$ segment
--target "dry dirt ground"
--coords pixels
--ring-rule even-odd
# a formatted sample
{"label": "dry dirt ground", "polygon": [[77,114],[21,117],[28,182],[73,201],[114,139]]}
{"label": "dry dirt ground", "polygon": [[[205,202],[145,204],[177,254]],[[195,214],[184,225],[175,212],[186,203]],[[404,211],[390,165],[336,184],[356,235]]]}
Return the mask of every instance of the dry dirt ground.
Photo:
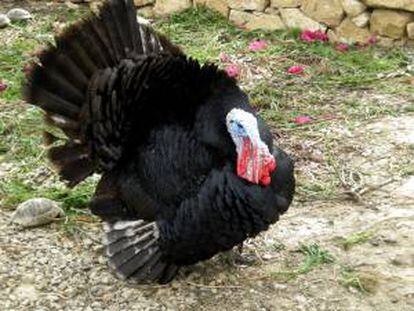
{"label": "dry dirt ground", "polygon": [[[22,230],[8,223],[9,213],[0,213],[0,299],[3,310],[414,310],[414,176],[393,179],[392,171],[406,159],[412,159],[414,142],[414,115],[390,117],[360,126],[353,130],[336,128],[343,136],[341,163],[346,163],[339,173],[344,184],[349,184],[349,191],[343,199],[309,205],[296,202],[283,218],[266,233],[247,243],[243,254],[245,262],[228,262],[225,256],[218,256],[212,260],[184,270],[177,280],[166,286],[130,286],[114,278],[107,270],[99,241],[100,227],[97,223],[78,227],[70,237],[55,224],[30,230]],[[299,252],[300,245],[314,243],[334,257],[334,262],[319,265],[307,273],[297,272],[303,264],[303,254]],[[307,168],[299,165],[299,171]]]}

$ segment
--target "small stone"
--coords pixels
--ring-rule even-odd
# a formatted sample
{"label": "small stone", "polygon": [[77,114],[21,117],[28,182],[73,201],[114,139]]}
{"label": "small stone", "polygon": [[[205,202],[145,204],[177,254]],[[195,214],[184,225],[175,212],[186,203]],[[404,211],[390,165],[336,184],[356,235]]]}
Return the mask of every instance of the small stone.
{"label": "small stone", "polygon": [[412,23],[407,24],[407,32],[408,36],[410,39],[414,39],[414,22]]}
{"label": "small stone", "polygon": [[412,176],[406,180],[400,187],[396,189],[395,193],[397,196],[409,198],[414,199],[414,176]]}
{"label": "small stone", "polygon": [[271,0],[271,7],[282,8],[294,8],[298,7],[302,4],[302,0]]}
{"label": "small stone", "polygon": [[340,2],[340,0],[303,0],[303,4],[301,8],[304,13],[308,16],[319,22],[324,23],[330,27],[335,27],[340,24],[344,17],[344,11]]}
{"label": "small stone", "polygon": [[25,299],[29,301],[35,301],[38,299],[39,295],[34,285],[33,284],[29,284],[23,283],[14,290],[14,295],[16,295],[17,296],[19,300]]}
{"label": "small stone", "polygon": [[155,15],[154,10],[152,6],[144,6],[146,7],[138,8],[137,11],[138,15],[148,19],[149,18],[153,18]]}
{"label": "small stone", "polygon": [[191,7],[192,5],[192,1],[190,0],[157,0],[154,9],[155,14],[162,16],[168,15],[174,13],[182,11]]}
{"label": "small stone", "polygon": [[385,36],[396,39],[403,37],[405,35],[407,24],[414,21],[414,14],[406,12],[382,9],[377,9],[373,11],[371,16],[370,23],[371,31],[383,36]]}
{"label": "small stone", "polygon": [[3,14],[0,14],[0,28],[2,28],[7,27],[10,23],[11,22],[7,15]]}
{"label": "small stone", "polygon": [[289,287],[285,284],[273,283],[272,285],[275,290],[285,290]]}
{"label": "small stone", "polygon": [[294,8],[290,9],[289,8],[287,9],[280,9],[280,11],[281,17],[285,24],[288,28],[297,28],[315,31],[316,30],[323,30],[327,27],[325,27],[319,23],[307,16],[299,9]]}
{"label": "small stone", "polygon": [[270,254],[264,254],[262,257],[263,260],[267,261],[272,259],[274,257]]}
{"label": "small stone", "polygon": [[151,22],[147,19],[141,16],[137,15],[137,22],[140,24],[148,26],[151,26]]}
{"label": "small stone", "polygon": [[32,18],[32,15],[26,10],[18,8],[13,8],[15,9],[11,9],[7,14],[8,18],[12,21],[18,21],[27,20]]}
{"label": "small stone", "polygon": [[366,11],[361,14],[357,16],[356,16],[351,19],[354,24],[358,27],[363,28],[367,26],[369,22],[371,14],[368,12]]}
{"label": "small stone", "polygon": [[280,17],[276,15],[271,15],[262,13],[258,13],[252,14],[254,13],[243,12],[235,10],[231,10],[229,18],[231,22],[232,22],[239,26],[244,28],[249,31],[259,29],[271,31],[276,30],[285,29],[285,26]]}
{"label": "small stone", "polygon": [[59,205],[55,202],[51,200],[44,198],[35,198],[24,202],[19,205],[11,217],[11,221],[24,227],[31,227],[38,226],[50,223],[57,218],[64,216],[64,212]]}
{"label": "small stone", "polygon": [[136,7],[140,7],[145,6],[152,4],[156,3],[155,2],[155,0],[134,0],[134,3]]}
{"label": "small stone", "polygon": [[365,11],[367,7],[361,1],[357,0],[341,0],[342,4],[342,6],[347,15],[351,17],[354,17],[360,14]]}
{"label": "small stone", "polygon": [[101,308],[101,303],[97,301],[96,301],[92,303],[91,306],[91,307],[96,308]]}
{"label": "small stone", "polygon": [[269,7],[265,9],[265,13],[267,14],[274,15],[280,15],[280,11],[276,8],[274,7]]}
{"label": "small stone", "polygon": [[380,46],[387,47],[393,47],[394,43],[395,40],[391,38],[387,37],[379,36],[376,38],[378,39],[378,43]]}
{"label": "small stone", "polygon": [[329,38],[329,42],[335,43],[339,41],[339,39],[334,30],[329,29],[327,32],[328,38]]}
{"label": "small stone", "polygon": [[234,9],[241,11],[254,11],[263,12],[267,6],[268,4],[268,0],[229,0],[227,1],[229,8]]}
{"label": "small stone", "polygon": [[396,237],[387,237],[382,240],[387,244],[394,245],[398,244],[398,241]]}

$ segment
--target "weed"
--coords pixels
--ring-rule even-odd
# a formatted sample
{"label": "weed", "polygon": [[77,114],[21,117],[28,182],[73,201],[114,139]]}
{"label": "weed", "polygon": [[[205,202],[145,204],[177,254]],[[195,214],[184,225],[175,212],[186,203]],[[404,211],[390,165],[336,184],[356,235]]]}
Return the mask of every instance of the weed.
{"label": "weed", "polygon": [[286,279],[290,279],[295,278],[299,275],[308,273],[317,267],[323,264],[329,264],[335,262],[335,258],[327,251],[322,249],[316,244],[309,245],[301,245],[300,252],[305,255],[305,257],[301,264],[298,268],[292,270],[272,272],[270,276],[277,277],[281,277]]}
{"label": "weed", "polygon": [[362,244],[368,241],[373,238],[374,234],[370,231],[361,231],[363,232],[354,233],[351,235],[345,238],[339,240],[339,244],[344,250],[348,250],[354,246],[357,245]]}
{"label": "weed", "polygon": [[348,288],[354,288],[361,292],[366,293],[373,293],[378,285],[378,278],[374,274],[370,273],[365,273],[359,272],[354,269],[347,267],[341,267],[340,276],[340,283],[344,286]]}

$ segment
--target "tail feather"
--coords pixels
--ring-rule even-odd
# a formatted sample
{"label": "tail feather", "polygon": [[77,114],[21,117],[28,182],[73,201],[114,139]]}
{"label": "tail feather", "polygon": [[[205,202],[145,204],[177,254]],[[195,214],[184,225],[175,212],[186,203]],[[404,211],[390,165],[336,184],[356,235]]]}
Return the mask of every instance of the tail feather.
{"label": "tail feather", "polygon": [[43,140],[46,146],[49,146],[53,144],[58,141],[59,141],[59,137],[56,136],[50,133],[45,131],[44,133],[43,131]]}
{"label": "tail feather", "polygon": [[88,150],[85,146],[78,144],[68,144],[64,145],[51,148],[48,155],[52,162],[57,168],[64,179],[69,181],[69,186],[73,186],[80,182],[88,176],[93,173],[93,164],[90,160]]}
{"label": "tail feather", "polygon": [[155,222],[149,222],[141,220],[135,221],[120,221],[112,224],[106,223],[104,227],[105,234],[103,242],[106,248],[106,253],[108,257],[108,264],[116,273],[119,277],[140,283],[145,282],[149,282],[157,280],[161,282],[168,276],[167,282],[177,273],[178,269],[175,265],[170,264],[163,261],[161,251],[158,244],[159,238],[159,233],[158,228]]}
{"label": "tail feather", "polygon": [[[114,124],[121,124],[121,116],[114,114],[115,108],[110,111],[93,111],[94,107],[98,109],[110,109],[109,105],[96,104],[100,96],[93,97],[95,89],[100,87],[96,83],[112,83],[101,76],[111,74],[111,70],[104,71],[108,68],[114,68],[127,59],[135,60],[150,53],[157,53],[163,51],[174,55],[181,54],[180,50],[165,38],[156,34],[150,27],[137,23],[135,7],[132,0],[108,0],[103,4],[99,13],[73,25],[55,39],[55,45],[49,45],[39,56],[39,62],[33,65],[27,76],[27,82],[23,89],[25,99],[30,103],[38,106],[45,110],[47,123],[61,129],[68,139],[63,140],[62,144],[67,152],[75,152],[71,158],[66,153],[63,160],[57,157],[61,150],[50,153],[51,159],[60,169],[60,175],[72,185],[76,184],[93,172],[107,169],[110,166],[103,167],[101,163],[114,163],[119,157],[118,150],[111,145],[114,150],[104,150],[102,154],[95,154],[97,149],[92,147],[91,140],[100,138],[92,137],[88,128],[92,118],[103,114],[110,115]],[[76,149],[72,148],[74,142],[90,149],[87,158],[80,159]],[[108,137],[118,139],[116,131],[109,126],[105,131],[112,133]],[[99,159],[105,156],[116,160],[112,161]],[[70,171],[75,167],[79,167],[74,174]],[[103,146],[108,142],[104,141]]]}
{"label": "tail feather", "polygon": [[90,159],[78,159],[68,163],[63,166],[60,170],[60,175],[63,179],[68,181],[68,186],[73,187],[82,181],[89,176],[94,173],[94,168],[93,164]]}
{"label": "tail feather", "polygon": [[46,89],[36,89],[32,94],[38,104],[39,102],[38,106],[50,113],[58,114],[62,116],[62,117],[66,119],[77,120],[79,116],[80,111],[78,107],[70,102],[60,97],[56,94]]}
{"label": "tail feather", "polygon": [[57,71],[69,81],[75,87],[80,90],[86,89],[88,82],[88,78],[77,64],[76,61],[71,58],[71,56],[61,52],[54,46],[49,46],[47,50],[44,51],[38,56],[43,68],[53,69]]}
{"label": "tail feather", "polygon": [[[45,115],[44,120],[44,122],[48,125],[53,127],[60,128],[67,137],[75,141],[81,137],[80,134],[80,124],[77,122],[57,114],[48,114],[50,115]],[[49,137],[47,136],[51,133],[46,132],[44,137]],[[47,142],[46,140],[46,145],[50,145]]]}

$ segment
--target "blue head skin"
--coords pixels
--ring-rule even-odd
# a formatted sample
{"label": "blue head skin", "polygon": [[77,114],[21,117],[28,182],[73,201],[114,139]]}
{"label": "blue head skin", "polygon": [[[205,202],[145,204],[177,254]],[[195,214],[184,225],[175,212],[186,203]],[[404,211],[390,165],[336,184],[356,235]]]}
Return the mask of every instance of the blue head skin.
{"label": "blue head skin", "polygon": [[226,115],[226,121],[227,129],[236,147],[238,157],[237,160],[237,172],[238,176],[251,182],[257,184],[261,183],[264,167],[270,161],[274,161],[273,157],[270,153],[267,145],[261,140],[256,117],[252,114],[240,109],[234,108]]}

